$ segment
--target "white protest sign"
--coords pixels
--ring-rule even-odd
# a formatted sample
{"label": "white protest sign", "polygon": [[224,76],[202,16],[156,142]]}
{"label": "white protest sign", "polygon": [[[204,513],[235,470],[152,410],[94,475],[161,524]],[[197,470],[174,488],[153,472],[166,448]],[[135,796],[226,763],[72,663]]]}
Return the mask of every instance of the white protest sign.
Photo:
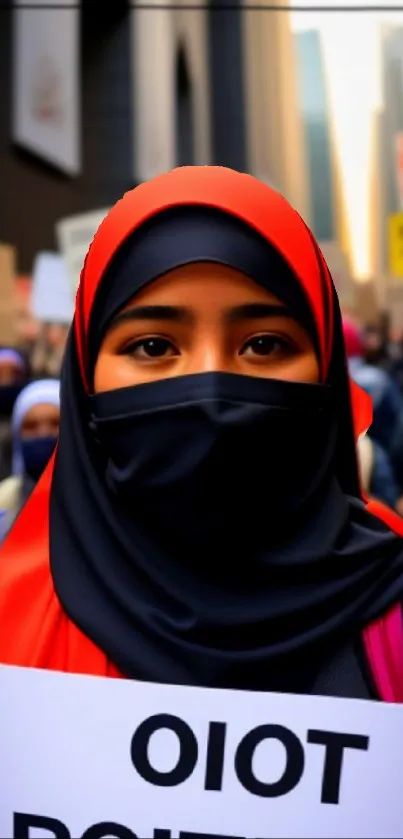
{"label": "white protest sign", "polygon": [[81,214],[71,216],[59,221],[56,225],[56,233],[59,249],[65,260],[67,267],[74,295],[79,283],[80,275],[87,252],[97,230],[99,226],[109,211],[109,207]]}
{"label": "white protest sign", "polygon": [[20,839],[45,835],[52,839],[99,839],[103,837],[168,839],[297,837],[401,837],[403,833],[403,706],[339,699],[177,687],[4,667],[0,667],[0,751],[3,766],[0,788],[0,835]]}
{"label": "white protest sign", "polygon": [[67,324],[71,322],[74,311],[74,301],[64,260],[59,254],[51,252],[40,252],[34,261],[31,305],[32,313],[38,320],[45,322]]}

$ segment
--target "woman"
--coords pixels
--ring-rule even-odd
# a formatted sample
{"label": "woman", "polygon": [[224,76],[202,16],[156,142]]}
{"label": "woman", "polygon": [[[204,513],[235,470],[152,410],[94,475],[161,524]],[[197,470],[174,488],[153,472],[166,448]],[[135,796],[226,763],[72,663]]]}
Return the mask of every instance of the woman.
{"label": "woman", "polygon": [[11,419],[12,439],[12,475],[0,483],[0,519],[2,536],[6,534],[28,499],[52,455],[56,443],[59,426],[60,412],[60,384],[58,380],[39,380],[29,384],[21,391],[15,403]]}
{"label": "woman", "polygon": [[11,466],[10,425],[10,419],[16,398],[28,380],[29,374],[28,364],[23,355],[12,347],[0,347],[0,481],[9,474]]}
{"label": "woman", "polygon": [[[100,226],[85,261],[62,377],[60,434],[56,454],[3,547],[0,564],[0,662],[24,666],[167,683],[374,698],[378,690],[368,674],[361,639],[362,630],[400,601],[403,593],[403,540],[390,527],[402,527],[397,517],[382,508],[372,515],[361,499],[340,312],[327,268],[312,235],[298,215],[278,193],[251,177],[220,167],[184,167],[145,183],[124,196]],[[355,391],[356,435],[370,425],[367,401]]]}

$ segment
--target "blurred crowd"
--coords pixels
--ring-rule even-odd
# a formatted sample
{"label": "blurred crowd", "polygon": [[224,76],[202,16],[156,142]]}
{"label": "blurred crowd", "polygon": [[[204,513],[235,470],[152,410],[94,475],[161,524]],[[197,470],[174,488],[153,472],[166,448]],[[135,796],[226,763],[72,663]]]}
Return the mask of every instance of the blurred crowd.
{"label": "blurred crowd", "polygon": [[23,352],[11,347],[1,347],[0,352],[0,539],[3,540],[31,493],[52,455],[56,443],[59,427],[60,407],[59,378],[39,377],[33,372],[32,359]]}
{"label": "blurred crowd", "polygon": [[363,486],[367,493],[403,515],[403,335],[391,337],[387,320],[376,326],[369,326],[362,328],[352,320],[344,318],[344,335],[350,375],[354,381],[368,393],[372,400],[373,408],[373,422],[365,435],[359,441],[359,456]]}

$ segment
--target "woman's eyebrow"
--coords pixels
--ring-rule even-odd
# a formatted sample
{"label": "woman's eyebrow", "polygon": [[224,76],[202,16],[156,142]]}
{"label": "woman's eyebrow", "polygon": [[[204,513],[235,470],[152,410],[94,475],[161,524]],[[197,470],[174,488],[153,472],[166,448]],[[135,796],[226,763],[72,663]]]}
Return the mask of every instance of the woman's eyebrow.
{"label": "woman's eyebrow", "polygon": [[248,320],[275,317],[283,317],[292,318],[293,316],[289,309],[281,303],[274,304],[257,302],[255,303],[248,303],[229,308],[226,314],[226,319],[231,322],[250,319]]}
{"label": "woman's eyebrow", "polygon": [[[192,317],[190,310],[185,307],[164,305],[146,305],[142,306],[134,306],[117,314],[109,325],[108,332],[116,328],[124,322],[135,322],[148,320],[178,322],[182,323],[191,321]],[[282,304],[278,303],[274,304],[258,302],[252,302],[230,307],[225,311],[225,319],[229,322],[238,322],[244,320],[249,320],[273,317],[285,317],[292,318],[292,313]]]}
{"label": "woman's eyebrow", "polygon": [[135,306],[120,313],[115,316],[109,326],[108,332],[125,322],[132,321],[140,321],[153,320],[181,322],[189,320],[190,316],[189,311],[183,307],[163,305],[149,305],[145,306]]}

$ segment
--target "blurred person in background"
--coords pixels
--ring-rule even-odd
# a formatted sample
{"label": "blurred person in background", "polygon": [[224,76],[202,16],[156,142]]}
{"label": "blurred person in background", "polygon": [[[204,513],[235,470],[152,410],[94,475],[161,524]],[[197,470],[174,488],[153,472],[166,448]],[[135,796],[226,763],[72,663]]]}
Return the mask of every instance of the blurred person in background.
{"label": "blurred person in background", "polygon": [[26,502],[50,459],[56,443],[59,428],[60,412],[60,381],[51,379],[32,382],[22,390],[16,400],[11,419],[12,461],[12,474],[0,483],[0,532],[3,539]]}
{"label": "blurred person in background", "polygon": [[399,486],[394,470],[391,459],[381,446],[366,434],[359,437],[357,445],[359,461],[360,473],[363,489],[366,494],[384,503],[392,509],[400,513],[403,508]]}
{"label": "blurred person in background", "polygon": [[32,293],[32,279],[28,276],[17,276],[15,280],[16,302],[15,323],[16,345],[25,356],[31,358],[39,334],[40,324],[33,314],[31,307]]}
{"label": "blurred person in background", "polygon": [[403,390],[403,353],[402,336],[398,334],[396,330],[392,330],[390,322],[390,317],[388,313],[383,312],[378,323],[364,326],[361,332],[361,338],[365,360],[369,365],[373,365],[382,369],[389,373],[399,386],[399,390]]}
{"label": "blurred person in background", "polygon": [[252,177],[221,167],[182,167],[146,182],[118,202],[98,229],[85,260],[63,370],[61,427],[56,453],[5,542],[0,553],[0,663],[171,684],[378,699],[385,697],[374,671],[368,675],[364,633],[399,607],[403,597],[403,526],[400,519],[383,505],[362,499],[356,454],[356,437],[370,425],[370,398],[348,380],[338,296],[314,238],[299,216],[279,193]]}
{"label": "blurred person in background", "polygon": [[32,364],[36,377],[59,377],[64,353],[67,341],[69,327],[63,324],[49,323],[43,323],[40,327],[39,336],[32,353]]}
{"label": "blurred person in background", "polygon": [[17,396],[26,383],[28,372],[28,364],[22,353],[11,347],[0,347],[0,415],[10,418]]}
{"label": "blurred person in background", "polygon": [[369,436],[388,452],[395,436],[398,425],[403,414],[403,399],[395,382],[387,372],[370,363],[366,359],[362,334],[358,326],[351,320],[343,318],[343,330],[347,356],[349,372],[353,380],[370,395],[373,403],[374,414]]}
{"label": "blurred person in background", "polygon": [[377,324],[368,324],[363,327],[361,335],[363,354],[363,359],[369,364],[378,367],[387,367],[389,363],[388,344],[384,331],[381,325]]}
{"label": "blurred person in background", "polygon": [[20,392],[27,382],[30,376],[30,370],[27,358],[19,351],[12,347],[0,347],[0,480],[8,476],[11,468],[11,454],[10,421],[15,402]]}
{"label": "blurred person in background", "polygon": [[62,365],[64,353],[65,351],[70,327],[66,325],[53,323],[48,325],[47,339],[49,350],[49,354],[47,363],[48,369],[48,375],[54,377],[59,376]]}
{"label": "blurred person in background", "polygon": [[389,345],[389,349],[390,361],[388,369],[392,377],[396,383],[402,396],[403,394],[403,337],[401,332],[395,331],[391,338]]}
{"label": "blurred person in background", "polygon": [[351,319],[343,317],[343,331],[349,370],[352,379],[372,397],[374,415],[372,424],[367,434],[358,440],[358,450],[362,481],[365,492],[397,510],[403,509],[401,498],[403,490],[394,468],[394,456],[390,452],[403,415],[403,401],[395,384],[386,372],[366,362],[362,334],[358,325]]}
{"label": "blurred person in background", "polygon": [[[398,423],[394,434],[391,441],[390,448],[391,457],[393,462],[394,471],[398,483],[400,487],[403,487],[403,414]],[[403,516],[403,493],[401,493],[397,507],[399,514]]]}

